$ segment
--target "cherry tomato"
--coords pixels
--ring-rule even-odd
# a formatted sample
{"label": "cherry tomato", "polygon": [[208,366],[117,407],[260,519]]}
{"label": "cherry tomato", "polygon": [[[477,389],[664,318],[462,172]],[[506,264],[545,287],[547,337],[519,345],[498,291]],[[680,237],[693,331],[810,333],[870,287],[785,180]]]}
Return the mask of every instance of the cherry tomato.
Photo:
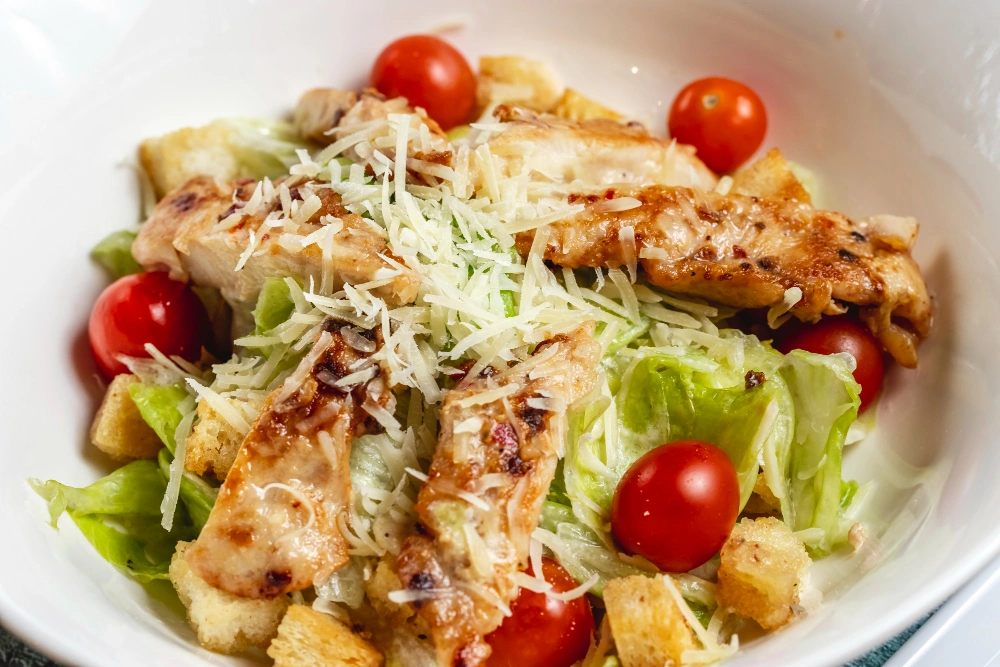
{"label": "cherry tomato", "polygon": [[741,165],[760,147],[766,133],[767,119],[763,102],[751,88],[739,82],[719,77],[710,77],[689,83],[674,100],[668,118],[668,131],[680,143],[693,145],[697,150],[697,155],[709,168],[718,173],[731,172]]}
{"label": "cherry tomato", "polygon": [[167,355],[177,355],[191,361],[198,360],[202,346],[209,342],[210,326],[206,311],[200,299],[185,283],[171,280],[166,273],[155,272],[130,275],[119,279],[104,290],[95,303],[90,316],[88,331],[92,352],[102,374],[107,380],[128,370],[115,356],[149,357],[143,346],[150,342],[161,352]]}
{"label": "cherry tomato", "polygon": [[783,353],[798,349],[819,354],[830,354],[844,352],[851,354],[856,359],[856,368],[853,374],[855,379],[862,387],[860,398],[861,402],[859,411],[864,411],[879,393],[883,382],[884,370],[883,355],[881,346],[875,337],[853,317],[846,315],[825,317],[815,324],[801,324],[792,327],[790,332],[777,341],[776,348]]}
{"label": "cherry tomato", "polygon": [[612,533],[621,547],[631,553],[645,557],[662,570],[669,572],[686,572],[706,562],[720,550],[735,524],[739,510],[740,490],[736,470],[725,452],[713,445],[701,441],[689,440],[664,444],[646,453],[633,464],[619,482],[611,507]]}
{"label": "cherry tomato", "polygon": [[[569,601],[562,601],[522,588],[511,606],[512,616],[505,618],[501,626],[485,638],[493,650],[487,662],[487,667],[569,667],[586,656],[595,626],[591,606],[585,595]],[[566,592],[579,585],[560,564],[548,558],[543,558],[542,568],[545,579],[552,584],[555,592]]]}
{"label": "cherry tomato", "polygon": [[388,97],[406,96],[411,105],[422,107],[445,130],[467,122],[475,105],[476,79],[468,63],[459,51],[441,39],[430,35],[412,35],[398,39],[387,46],[380,54],[376,60],[371,73],[371,85]]}

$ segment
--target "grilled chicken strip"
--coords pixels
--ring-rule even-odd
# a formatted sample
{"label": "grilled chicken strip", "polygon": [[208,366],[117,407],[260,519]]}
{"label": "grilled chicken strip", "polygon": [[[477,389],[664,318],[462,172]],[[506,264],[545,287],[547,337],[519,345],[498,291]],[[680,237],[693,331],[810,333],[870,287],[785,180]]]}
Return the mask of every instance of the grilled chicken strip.
{"label": "grilled chicken strip", "polygon": [[533,179],[564,183],[578,181],[588,186],[620,184],[643,185],[676,185],[712,190],[719,180],[696,156],[694,147],[654,137],[640,124],[627,124],[605,119],[571,121],[500,104],[493,115],[507,128],[488,142],[492,154],[500,157],[508,177],[530,172]]}
{"label": "grilled chicken strip", "polygon": [[[422,137],[408,146],[408,157],[444,165],[450,164],[452,155],[450,144],[445,133],[433,119],[429,118],[423,109],[410,107],[405,98],[387,98],[374,89],[366,89],[359,96],[353,92],[327,88],[308,90],[299,100],[295,113],[295,121],[300,134],[324,144],[330,144],[358,132],[372,131],[379,122],[388,119],[391,114],[417,114],[430,131],[426,134],[418,133]],[[344,154],[353,161],[366,162],[353,146]],[[391,146],[382,146],[380,151],[392,160],[396,150]],[[371,135],[368,140],[373,141],[376,135]],[[370,157],[370,150],[364,156]]]}
{"label": "grilled chicken strip", "polygon": [[[267,218],[281,209],[281,197],[275,193],[269,202],[261,187],[262,202],[249,211],[258,183],[245,179],[231,183],[221,182],[209,177],[197,177],[168,194],[157,206],[154,213],[143,226],[132,248],[134,257],[148,270],[167,270],[174,279],[190,279],[199,285],[219,288],[223,296],[233,304],[254,304],[266,277],[289,276],[322,284],[325,263],[332,274],[330,288],[337,289],[344,283],[356,284],[391,277],[391,283],[372,290],[379,296],[395,304],[411,302],[416,297],[420,278],[408,269],[395,267],[382,257],[389,257],[402,266],[402,260],[392,255],[385,241],[364,219],[345,210],[338,194],[326,187],[291,177],[283,182],[288,188],[288,204],[310,214],[291,215],[297,234],[283,239],[283,227],[262,229]],[[298,240],[330,224],[340,226],[328,247],[329,261],[324,263],[323,241],[302,247]],[[251,239],[251,233],[259,237],[259,247],[239,271],[235,270]]]}
{"label": "grilled chicken strip", "polygon": [[[290,377],[270,395],[260,415],[244,441],[205,526],[187,557],[195,573],[216,588],[246,598],[268,598],[303,589],[325,579],[348,560],[348,545],[338,525],[345,521],[351,494],[349,459],[352,438],[365,432],[373,423],[362,407],[366,401],[384,405],[389,395],[380,376],[380,367],[367,359],[368,354],[351,347],[341,330],[344,324],[330,319],[316,344]],[[373,343],[379,343],[377,332],[353,331]]]}
{"label": "grilled chicken strip", "polygon": [[508,605],[517,590],[510,576],[527,565],[530,535],[538,524],[541,505],[555,473],[557,459],[563,447],[566,407],[592,390],[602,350],[593,337],[593,322],[540,343],[530,359],[491,377],[474,379],[447,394],[441,410],[441,433],[428,478],[418,497],[419,534],[406,540],[397,563],[402,584],[417,594],[415,605],[431,629],[441,667],[475,667],[484,663],[491,650],[482,637],[499,626],[504,616],[499,607]]}
{"label": "grilled chicken strip", "polygon": [[[654,186],[636,189],[609,189],[598,194],[570,195],[569,202],[585,204],[585,211],[551,225],[543,259],[563,267],[623,267],[636,260],[650,283],[677,293],[702,297],[718,303],[741,308],[770,307],[782,302],[788,288],[799,287],[803,294],[790,311],[802,321],[814,321],[824,314],[844,313],[843,304],[857,304],[867,325],[899,363],[910,368],[917,364],[915,344],[929,333],[932,318],[930,298],[918,266],[909,253],[917,232],[913,219],[882,216],[856,221],[836,212],[820,211],[791,200],[708,193],[681,187]],[[522,255],[528,255],[535,232],[519,233],[516,244]],[[612,210],[623,205],[632,207],[625,210]],[[634,201],[612,202],[627,197]]]}

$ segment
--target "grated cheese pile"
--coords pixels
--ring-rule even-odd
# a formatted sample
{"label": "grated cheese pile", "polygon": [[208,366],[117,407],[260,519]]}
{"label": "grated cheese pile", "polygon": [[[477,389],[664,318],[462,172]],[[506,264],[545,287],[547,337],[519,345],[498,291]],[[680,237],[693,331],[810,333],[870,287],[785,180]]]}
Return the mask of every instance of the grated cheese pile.
{"label": "grated cheese pile", "polygon": [[[304,183],[302,199],[292,199],[287,183],[260,182],[244,208],[218,224],[232,227],[243,214],[274,208],[250,238],[234,270],[240,271],[251,257],[269,252],[274,243],[289,251],[316,245],[322,250],[323,270],[319,284],[286,280],[295,309],[288,320],[271,330],[236,339],[238,355],[213,367],[211,380],[184,373],[188,387],[238,432],[247,434],[263,399],[282,384],[318,338],[327,317],[337,318],[357,327],[380,329],[384,345],[370,356],[388,371],[383,389],[395,392],[385,407],[367,403],[362,407],[386,429],[383,434],[356,439],[352,456],[353,503],[340,527],[359,566],[343,567],[329,582],[317,582],[317,608],[337,615],[360,603],[357,593],[375,558],[399,553],[402,539],[415,521],[415,501],[437,441],[437,411],[445,382],[461,361],[472,360],[474,375],[490,364],[502,368],[527,359],[537,342],[591,319],[599,322],[599,341],[607,353],[618,350],[641,335],[661,349],[699,346],[741,362],[740,341],[720,338],[713,320],[726,315],[703,303],[678,299],[636,283],[636,259],[653,255],[650,248],[638,253],[632,228],[619,234],[628,266],[605,271],[550,270],[542,260],[550,225],[584,209],[567,203],[565,195],[585,185],[540,182],[530,173],[509,173],[506,161],[492,154],[488,140],[506,127],[489,119],[473,124],[469,135],[450,143],[451,167],[421,158],[441,143],[419,116],[392,100],[385,117],[337,127],[336,141],[315,156],[299,150],[299,163],[289,170]],[[342,220],[324,215],[319,228],[303,224],[321,207],[317,192],[324,187],[339,193],[347,210],[361,216],[400,261],[383,255],[386,265],[371,282],[332,289],[338,266],[334,237],[345,228]],[[406,268],[421,279],[417,299],[409,305],[391,305],[375,293]],[[516,574],[516,584],[563,599],[582,596],[596,584],[596,575],[572,591],[557,594],[540,574],[541,542],[533,541],[534,576]],[[466,535],[476,570],[490,571],[490,556],[479,535]],[[529,254],[523,260],[514,247],[514,234],[529,230],[536,232]],[[614,437],[614,401],[605,380],[602,393],[609,407],[605,414],[606,437]],[[344,339],[369,353],[371,343],[347,326]],[[626,210],[639,204],[635,199],[623,198],[605,203],[609,210]],[[340,380],[348,384],[370,380],[368,367]],[[413,601],[413,591],[398,591],[393,601]],[[542,396],[538,408],[564,409]],[[470,492],[466,499],[471,505],[486,502]],[[702,645],[717,651],[719,642],[705,640]],[[476,423],[457,427],[476,431]]]}

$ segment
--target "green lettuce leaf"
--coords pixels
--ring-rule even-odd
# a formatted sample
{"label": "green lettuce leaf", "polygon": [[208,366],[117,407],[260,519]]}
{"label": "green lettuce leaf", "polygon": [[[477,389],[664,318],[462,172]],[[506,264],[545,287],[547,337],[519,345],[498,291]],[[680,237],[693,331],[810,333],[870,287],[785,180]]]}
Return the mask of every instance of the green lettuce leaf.
{"label": "green lettuce leaf", "polygon": [[[252,313],[255,325],[254,335],[263,335],[287,321],[295,311],[295,305],[288,282],[283,278],[272,277],[265,280]],[[261,354],[270,360],[276,353],[280,358],[272,372],[271,379],[286,370],[295,366],[307,351],[292,351],[289,345],[278,344],[254,349],[254,354]]]}
{"label": "green lettuce leaf", "polygon": [[106,269],[114,280],[124,276],[142,272],[143,268],[134,258],[131,251],[131,246],[137,235],[133,230],[119,230],[108,235],[92,249],[91,256]]}
{"label": "green lettuce leaf", "polygon": [[64,511],[69,514],[82,533],[104,559],[143,582],[166,578],[170,559],[178,541],[194,539],[197,533],[185,511],[179,511],[172,532],[162,529],[159,506],[166,488],[166,480],[155,462],[143,460],[130,463],[88,486],[81,488],[71,487],[52,480],[42,482],[36,479],[28,480],[33,489],[48,502],[53,526]]}
{"label": "green lettuce leaf", "polygon": [[[180,500],[186,508],[195,528],[199,533],[205,524],[217,498],[218,490],[197,476],[185,471],[180,483]],[[170,473],[170,465],[175,457],[165,448],[159,452],[158,459],[159,468],[165,479],[169,479]]]}
{"label": "green lettuce leaf", "polygon": [[129,387],[129,393],[144,420],[158,435],[171,454],[176,450],[175,433],[185,414],[193,408],[193,401],[181,382],[167,385],[155,385],[136,383]]}
{"label": "green lettuce leaf", "polygon": [[841,458],[847,433],[858,414],[860,386],[853,379],[854,360],[846,355],[818,355],[795,349],[786,356],[781,372],[788,385],[795,404],[796,427],[793,442],[784,456],[779,454],[779,462],[788,467],[782,476],[786,485],[781,504],[783,518],[795,531],[818,527],[824,531],[823,539],[810,545],[814,553],[821,555],[830,551],[846,539],[846,532],[840,520],[842,493]]}
{"label": "green lettuce leaf", "polygon": [[105,560],[126,572],[143,584],[156,579],[169,579],[168,571],[171,555],[162,556],[168,551],[172,554],[176,546],[177,539],[170,539],[169,534],[164,531],[164,539],[140,539],[129,532],[125,532],[109,524],[100,515],[80,514],[71,514],[71,518],[85,537]]}
{"label": "green lettuce leaf", "polygon": [[81,488],[73,487],[51,480],[45,482],[35,479],[28,480],[33,489],[49,503],[49,510],[53,527],[63,512],[86,514],[116,515],[131,514],[154,518],[159,522],[161,501],[166,488],[166,483],[157,465],[153,461],[141,460],[127,464],[103,478],[86,487]]}
{"label": "green lettuce leaf", "polygon": [[291,296],[291,291],[288,284],[283,278],[272,277],[265,280],[258,298],[257,303],[252,313],[256,327],[255,334],[259,335],[271,330],[283,323],[289,318],[294,311],[295,306]]}
{"label": "green lettuce leaf", "polygon": [[514,296],[512,290],[501,290],[500,294],[504,305],[505,317],[514,317],[517,313]]}
{"label": "green lettuce leaf", "polygon": [[[567,492],[578,513],[592,518],[587,525],[597,528],[596,514],[608,512],[618,481],[639,457],[663,443],[688,439],[710,442],[725,451],[736,468],[741,488],[741,507],[750,496],[758,470],[758,460],[765,442],[764,433],[758,434],[766,414],[775,412],[768,440],[777,448],[786,449],[791,440],[793,407],[788,387],[777,370],[783,361],[781,355],[748,336],[743,341],[743,364],[737,368],[715,361],[702,351],[693,349],[669,354],[651,352],[640,358],[631,358],[619,382],[609,381],[609,389],[619,384],[611,424],[606,416],[593,427],[585,426],[604,410],[600,401],[572,420],[566,460]],[[744,376],[750,370],[764,373],[765,380],[757,386],[747,387]]]}
{"label": "green lettuce leaf", "polygon": [[[129,387],[130,395],[137,406],[143,419],[158,435],[166,447],[158,454],[158,468],[164,479],[169,479],[170,467],[176,447],[175,435],[182,418],[194,407],[193,400],[181,383],[166,385],[150,385],[137,383]],[[217,490],[199,477],[185,471],[180,483],[180,500],[186,509],[195,528],[199,532],[205,523],[217,497]],[[158,511],[163,495],[162,491],[156,506]]]}
{"label": "green lettuce leaf", "polygon": [[[647,348],[640,357],[633,352],[613,354],[602,362],[606,380],[602,394],[570,414],[566,456],[548,496],[542,525],[560,542],[552,548],[573,576],[623,576],[606,521],[619,479],[640,456],[663,443],[688,439],[708,441],[725,451],[736,468],[741,492],[741,509],[750,496],[762,461],[768,482],[781,500],[784,519],[794,530],[821,529],[822,539],[810,539],[809,545],[815,554],[824,554],[846,540],[841,504],[848,491],[842,491],[841,454],[848,428],[857,415],[857,387],[846,359],[798,352],[785,356],[751,336],[724,329],[712,351],[695,348]],[[763,382],[747,381],[749,372],[764,374]]]}

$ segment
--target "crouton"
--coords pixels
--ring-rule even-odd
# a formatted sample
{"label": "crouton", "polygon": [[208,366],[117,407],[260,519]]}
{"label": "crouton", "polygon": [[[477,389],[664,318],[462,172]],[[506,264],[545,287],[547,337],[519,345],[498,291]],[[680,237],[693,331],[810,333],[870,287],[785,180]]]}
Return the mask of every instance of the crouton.
{"label": "crouton", "polygon": [[187,610],[188,619],[202,646],[210,650],[230,654],[256,647],[263,648],[276,636],[279,624],[290,603],[289,596],[281,596],[270,600],[241,598],[212,587],[193,572],[186,561],[185,553],[194,542],[179,542],[169,568],[169,577],[181,601]]}
{"label": "crouton", "polygon": [[[201,401],[197,407],[197,419],[186,441],[185,466],[187,470],[199,475],[212,475],[220,480],[224,480],[235,460],[245,436],[225,421],[206,401]],[[260,403],[255,401],[254,407],[259,409]]]}
{"label": "crouton", "polygon": [[372,576],[365,584],[366,593],[372,606],[381,617],[398,622],[404,621],[415,614],[411,605],[406,604],[402,605],[396,603],[387,598],[390,592],[404,588],[389,558],[380,559]]}
{"label": "crouton", "polygon": [[791,170],[788,163],[779,149],[773,148],[763,157],[735,174],[730,192],[734,194],[782,199],[790,199],[811,205],[812,201],[811,196]]}
{"label": "crouton", "polygon": [[799,604],[811,561],[803,545],[783,522],[770,516],[753,520],[745,519],[736,525],[721,551],[721,563],[718,573],[717,595],[720,604],[729,610],[754,620],[768,631],[786,623],[794,616],[794,607]]}
{"label": "crouton", "polygon": [[108,387],[104,398],[95,416],[90,432],[91,442],[99,449],[115,459],[151,459],[156,457],[163,444],[155,432],[142,418],[128,391],[129,386],[140,381],[137,376],[129,374],[121,374],[116,376]]}
{"label": "crouton", "polygon": [[358,102],[358,95],[352,91],[341,90],[329,88],[315,88],[305,92],[298,101],[294,115],[294,124],[300,136],[325,144],[334,143],[334,135],[325,133],[337,126],[344,114]]}
{"label": "crouton", "polygon": [[562,89],[554,73],[547,63],[519,56],[482,56],[479,62],[479,73],[477,85],[477,106],[481,110],[494,103],[504,103],[527,108],[534,111],[549,112],[559,99]]}
{"label": "crouton", "polygon": [[759,473],[756,480],[753,492],[743,510],[743,514],[753,516],[773,516],[780,517],[781,513],[780,500],[773,493],[767,484],[765,477],[763,473]]}
{"label": "crouton", "polygon": [[196,176],[210,176],[229,181],[240,175],[240,165],[230,149],[233,129],[223,123],[213,123],[206,126],[197,128],[186,127],[168,134],[143,141],[139,149],[140,162],[151,180],[158,198],[162,196]]}
{"label": "crouton", "polygon": [[623,667],[662,667],[667,664],[680,665],[683,651],[697,648],[694,636],[674,598],[660,576],[650,578],[639,575],[611,580],[604,589],[604,600],[611,629]]}
{"label": "crouton", "polygon": [[321,665],[325,667],[380,667],[384,657],[370,644],[355,633],[346,625],[332,616],[318,612],[305,605],[292,605],[279,626],[277,636],[267,649],[267,653],[274,661],[275,667],[312,667]]}
{"label": "crouton", "polygon": [[624,116],[594,101],[575,90],[567,88],[558,102],[552,110],[553,114],[561,118],[576,121],[582,121],[594,119],[605,119],[617,121],[624,121]]}

